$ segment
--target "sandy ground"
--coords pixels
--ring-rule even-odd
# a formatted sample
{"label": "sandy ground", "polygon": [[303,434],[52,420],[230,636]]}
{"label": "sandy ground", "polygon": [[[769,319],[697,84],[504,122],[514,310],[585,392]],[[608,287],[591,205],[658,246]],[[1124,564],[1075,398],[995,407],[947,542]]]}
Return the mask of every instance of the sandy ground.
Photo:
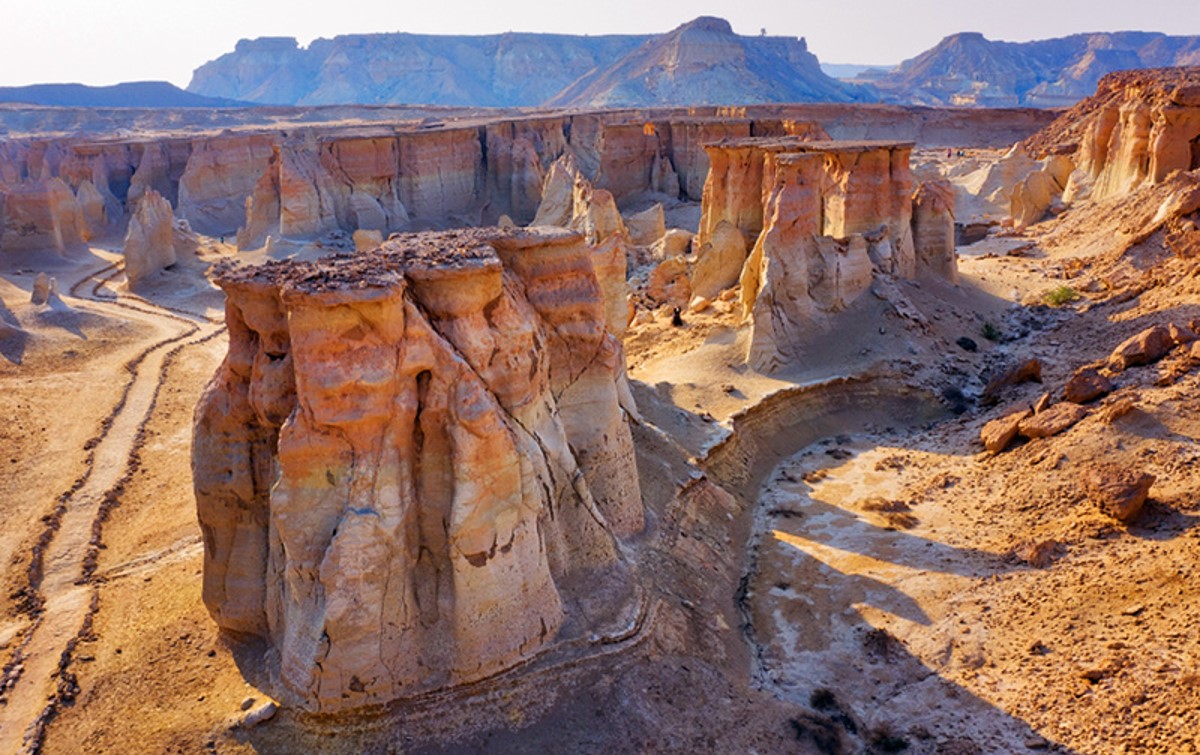
{"label": "sandy ground", "polygon": [[[674,329],[664,313],[633,327],[626,344],[643,423],[638,429],[639,465],[653,525],[640,547],[658,607],[651,627],[625,652],[514,678],[483,696],[404,707],[371,721],[313,721],[284,712],[255,729],[237,723],[266,700],[240,649],[218,636],[200,601],[201,554],[188,462],[192,406],[224,353],[220,295],[203,278],[208,263],[229,252],[210,245],[133,296],[104,246],[64,258],[48,254],[0,259],[0,316],[26,333],[0,342],[0,516],[0,564],[6,599],[0,618],[0,752],[696,752],[1194,752],[1200,745],[1200,603],[1197,599],[1200,368],[1181,353],[1118,375],[1117,390],[1069,432],[990,456],[977,441],[981,424],[1059,388],[1077,367],[1102,359],[1118,342],[1152,323],[1200,318],[1196,262],[1164,254],[1158,237],[1127,250],[1109,208],[1073,211],[1015,237],[995,237],[962,250],[959,285],[923,279],[866,295],[806,347],[806,360],[786,375],[757,375],[740,364],[746,335],[732,306],[715,306]],[[836,380],[856,376],[915,385],[926,398],[896,397],[847,411],[832,401],[818,423],[781,429],[750,466],[763,470],[717,490],[718,470],[677,496],[676,485],[700,478],[705,456],[780,392],[837,391]],[[1156,474],[1148,506],[1134,523],[1123,526],[1094,509],[1081,494],[1079,476],[1100,459]],[[1043,383],[1011,387],[993,407],[976,404],[986,371],[1025,356],[1043,361]],[[27,302],[35,273],[56,275],[63,306],[37,308]],[[1041,305],[1042,295],[1067,281],[1083,296],[1064,308]],[[1127,397],[1134,409],[1114,419],[1103,408]],[[964,414],[951,413],[954,395],[965,397]],[[955,344],[963,335],[976,341],[975,352]],[[924,401],[940,422],[912,409]]]}

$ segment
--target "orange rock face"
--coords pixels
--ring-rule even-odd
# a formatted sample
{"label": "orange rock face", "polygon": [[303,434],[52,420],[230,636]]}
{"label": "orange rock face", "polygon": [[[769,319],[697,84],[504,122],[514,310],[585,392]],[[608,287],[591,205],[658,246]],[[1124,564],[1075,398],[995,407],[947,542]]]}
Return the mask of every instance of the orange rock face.
{"label": "orange rock face", "polygon": [[876,273],[911,278],[917,269],[912,233],[912,180],[908,165],[911,144],[864,142],[809,142],[785,138],[743,140],[708,147],[712,168],[706,188],[698,240],[703,250],[717,235],[717,228],[732,226],[756,241],[740,275],[743,316],[753,323],[747,361],[758,369],[775,370],[797,358],[804,335],[822,327],[828,316],[845,309],[868,289]]}
{"label": "orange rock face", "polygon": [[193,458],[198,510],[205,538],[204,600],[224,630],[264,638],[278,657],[279,696],[310,710],[335,711],[373,704],[488,676],[565,641],[627,630],[638,597],[616,541],[644,527],[626,410],[634,410],[624,383],[621,346],[605,326],[605,304],[589,248],[576,234],[493,230],[395,237],[376,252],[306,264],[283,264],[224,274],[231,350],[197,408]]}

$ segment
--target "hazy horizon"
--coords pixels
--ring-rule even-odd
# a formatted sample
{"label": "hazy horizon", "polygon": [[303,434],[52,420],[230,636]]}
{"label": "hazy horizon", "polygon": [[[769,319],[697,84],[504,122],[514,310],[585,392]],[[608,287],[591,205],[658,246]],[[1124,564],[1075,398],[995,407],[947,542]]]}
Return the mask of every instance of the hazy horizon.
{"label": "hazy horizon", "polygon": [[891,66],[925,51],[950,34],[967,31],[981,32],[989,39],[1019,42],[1093,32],[1141,31],[1200,36],[1200,5],[1181,10],[1178,0],[1145,0],[1139,4],[1099,7],[1083,0],[1067,0],[1054,6],[1034,0],[1011,0],[1001,14],[968,9],[947,0],[913,0],[900,12],[890,0],[858,0],[836,8],[827,2],[760,3],[696,2],[685,11],[622,0],[602,5],[573,6],[569,13],[548,11],[544,5],[516,0],[506,5],[463,1],[450,12],[435,6],[414,7],[396,15],[396,7],[374,0],[344,0],[336,6],[279,2],[275,0],[251,4],[229,0],[167,4],[150,0],[128,0],[115,6],[74,0],[53,0],[6,9],[11,33],[0,51],[0,87],[62,82],[105,86],[122,82],[164,80],[186,89],[195,68],[232,50],[238,40],[262,37],[296,37],[303,46],[315,39],[347,34],[398,33],[478,35],[517,32],[603,35],[664,33],[702,14],[726,18],[738,34],[803,37],[822,63]]}

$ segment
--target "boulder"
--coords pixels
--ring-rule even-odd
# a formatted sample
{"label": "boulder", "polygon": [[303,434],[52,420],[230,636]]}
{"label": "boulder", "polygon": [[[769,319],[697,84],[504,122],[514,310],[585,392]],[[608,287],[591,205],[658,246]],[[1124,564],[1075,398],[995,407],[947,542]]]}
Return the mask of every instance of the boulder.
{"label": "boulder", "polygon": [[737,284],[747,257],[747,245],[741,232],[729,222],[721,221],[706,243],[697,251],[697,259],[691,277],[691,287],[694,294],[709,299],[716,297],[720,292]]}
{"label": "boulder", "polygon": [[981,439],[989,452],[996,454],[1006,449],[1017,436],[1020,423],[1032,414],[1030,410],[1021,410],[991,421],[984,425],[981,431]]}
{"label": "boulder", "polygon": [[1089,500],[1096,505],[1106,514],[1122,522],[1130,522],[1137,516],[1146,500],[1151,487],[1157,479],[1154,475],[1146,472],[1140,472],[1109,463],[1100,463],[1085,471],[1082,476],[1083,487]]}
{"label": "boulder", "polygon": [[990,374],[986,379],[986,385],[980,398],[986,402],[996,400],[1003,389],[1008,387],[1026,382],[1041,382],[1041,362],[1035,358],[1031,358],[1007,368],[998,370]]}
{"label": "boulder", "polygon": [[641,212],[624,217],[625,226],[632,243],[639,246],[651,246],[663,237],[666,232],[663,205],[656,203],[649,208]]}
{"label": "boulder", "polygon": [[683,308],[687,307],[692,297],[692,289],[688,274],[687,262],[681,255],[663,260],[650,272],[646,292],[651,299],[660,304],[669,304]]}
{"label": "boulder", "polygon": [[1074,403],[1063,402],[1021,420],[1018,426],[1018,432],[1028,438],[1042,438],[1054,436],[1066,430],[1084,418],[1087,414],[1087,409]]}
{"label": "boulder", "polygon": [[357,252],[368,251],[378,248],[383,243],[383,234],[380,230],[360,229],[353,231],[352,238],[355,249]]}
{"label": "boulder", "polygon": [[1064,399],[1069,402],[1080,404],[1088,403],[1104,396],[1111,392],[1114,387],[1110,380],[1093,368],[1085,368],[1076,372],[1064,388]]}
{"label": "boulder", "polygon": [[664,235],[653,247],[653,255],[655,259],[663,260],[682,255],[687,254],[692,244],[694,234],[684,230],[672,228],[666,231]]}
{"label": "boulder", "polygon": [[40,305],[45,304],[49,301],[51,288],[51,278],[44,272],[40,272],[35,278],[32,289],[31,302],[36,305]]}
{"label": "boulder", "polygon": [[1168,326],[1160,324],[1147,328],[1119,344],[1108,358],[1110,368],[1119,371],[1132,367],[1150,364],[1164,357],[1175,345]]}

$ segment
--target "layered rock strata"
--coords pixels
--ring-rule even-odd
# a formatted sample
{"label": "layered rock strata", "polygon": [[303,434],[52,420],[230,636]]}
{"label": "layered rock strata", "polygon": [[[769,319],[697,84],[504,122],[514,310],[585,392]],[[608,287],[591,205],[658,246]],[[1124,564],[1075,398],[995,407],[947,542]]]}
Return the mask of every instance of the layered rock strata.
{"label": "layered rock strata", "polygon": [[1200,168],[1200,68],[1188,68],[1136,70],[1110,74],[1101,79],[1093,96],[1081,102],[1025,144],[1034,155],[1074,151],[1073,158],[1076,168],[1067,191],[1067,201],[1087,195],[1097,199],[1126,194],[1142,186],[1162,183],[1173,171],[1190,171]]}
{"label": "layered rock strata", "polygon": [[921,233],[921,266],[948,279],[954,277],[952,218],[953,197],[945,187],[931,187],[914,195],[909,162],[912,143],[815,141],[807,142],[793,138],[753,138],[711,145],[707,147],[712,165],[705,192],[698,240],[701,250],[732,245],[715,242],[733,227],[754,245],[740,274],[742,317],[752,325],[746,360],[757,369],[772,371],[796,360],[807,336],[824,328],[829,316],[847,308],[869,288],[876,274],[912,278],[919,268],[913,221],[914,201],[920,208],[916,227]]}
{"label": "layered rock strata", "polygon": [[643,515],[627,415],[635,411],[625,382],[621,345],[606,326],[605,282],[594,267],[593,250],[574,232],[488,230],[397,236],[375,251],[309,263],[281,263],[223,273],[231,349],[197,407],[192,467],[205,548],[204,601],[223,630],[266,640],[283,701],[323,713],[365,706],[488,677],[566,641],[626,631],[636,611],[637,592],[617,542],[643,529]]}

